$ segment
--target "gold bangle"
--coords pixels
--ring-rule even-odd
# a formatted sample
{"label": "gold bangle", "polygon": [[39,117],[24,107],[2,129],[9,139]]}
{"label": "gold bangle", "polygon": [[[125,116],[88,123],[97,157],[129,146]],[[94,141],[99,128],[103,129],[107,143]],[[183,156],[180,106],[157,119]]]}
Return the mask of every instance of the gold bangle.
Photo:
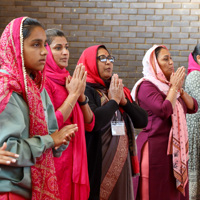
{"label": "gold bangle", "polygon": [[175,91],[177,94],[178,91],[172,88],[170,88],[170,90]]}
{"label": "gold bangle", "polygon": [[68,103],[71,108],[73,111],[73,107],[71,103],[67,101],[66,100],[67,105]]}

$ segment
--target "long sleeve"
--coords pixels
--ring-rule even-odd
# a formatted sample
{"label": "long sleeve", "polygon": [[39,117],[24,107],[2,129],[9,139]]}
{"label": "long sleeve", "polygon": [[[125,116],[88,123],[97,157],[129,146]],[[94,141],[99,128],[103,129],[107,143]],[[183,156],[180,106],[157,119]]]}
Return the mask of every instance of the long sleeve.
{"label": "long sleeve", "polygon": [[95,125],[95,116],[93,112],[93,118],[91,123],[84,123],[85,127],[85,130],[89,132],[91,132],[93,129]]}
{"label": "long sleeve", "polygon": [[[43,136],[36,136],[32,138],[29,138],[29,118],[27,105],[21,97],[15,93],[13,93],[8,104],[5,109],[0,115],[0,125],[1,129],[0,140],[1,146],[6,140],[7,144],[7,150],[19,154],[19,158],[17,162],[12,165],[19,166],[31,166],[35,164],[35,158],[40,157],[45,150],[54,146],[54,143],[52,139],[49,135]],[[24,107],[22,111],[21,107]]]}
{"label": "long sleeve", "polygon": [[130,117],[132,121],[135,128],[142,128],[146,127],[146,126],[148,122],[148,115],[146,111],[140,107],[134,102],[132,104],[127,98],[127,103],[124,107],[123,105],[122,107],[124,110]]}
{"label": "long sleeve", "polygon": [[171,115],[173,112],[173,110],[171,102],[169,100],[165,100],[166,96],[163,94],[161,92],[155,85],[148,81],[143,81],[145,82],[141,83],[138,93],[138,99],[139,105],[143,105],[142,106],[146,111],[147,109],[148,115],[156,114],[155,115],[163,119],[168,119]]}
{"label": "long sleeve", "polygon": [[[41,136],[37,135],[29,139],[29,111],[27,105],[24,101],[22,97],[15,93],[13,93],[4,111],[0,115],[0,146],[3,142],[7,142],[7,150],[16,153],[20,155],[16,163],[12,164],[14,166],[31,166],[35,164],[36,158],[40,157],[46,149],[54,147],[54,142],[50,135]],[[47,93],[44,91],[42,94],[45,116],[48,122],[48,126],[49,134],[53,133],[58,127],[54,113],[53,107],[50,101],[47,97]],[[54,152],[59,156],[61,152]]]}
{"label": "long sleeve", "polygon": [[89,105],[95,116],[95,126],[93,130],[95,131],[99,130],[107,124],[109,123],[112,118],[114,114],[119,108],[118,104],[113,100],[111,100],[105,104],[106,105],[101,106],[101,102],[99,94],[92,88],[88,86],[86,88],[85,94],[88,96],[89,100]]}

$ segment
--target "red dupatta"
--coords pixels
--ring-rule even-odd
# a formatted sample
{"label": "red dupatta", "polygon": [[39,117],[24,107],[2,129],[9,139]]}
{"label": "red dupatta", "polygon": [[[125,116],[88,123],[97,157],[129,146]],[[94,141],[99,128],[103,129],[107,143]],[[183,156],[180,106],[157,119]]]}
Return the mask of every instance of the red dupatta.
{"label": "red dupatta", "polygon": [[[22,95],[29,108],[29,115],[30,121],[29,132],[30,138],[36,135],[43,136],[48,134],[47,122],[46,121],[42,101],[40,94],[43,90],[45,73],[44,72],[38,72],[35,79],[33,80],[26,74],[26,70],[24,65],[23,54],[23,39],[22,28],[23,22],[27,17],[21,17],[13,20],[7,25],[1,37],[0,42],[0,63],[1,69],[6,70],[9,74],[4,73],[0,71],[0,114],[5,109],[13,92],[17,92],[18,94]],[[55,200],[59,200],[59,195],[57,181],[55,174],[55,171],[53,158],[52,149],[47,149],[40,158],[37,158],[35,165],[31,167],[32,191],[32,199],[37,200],[49,199]]]}

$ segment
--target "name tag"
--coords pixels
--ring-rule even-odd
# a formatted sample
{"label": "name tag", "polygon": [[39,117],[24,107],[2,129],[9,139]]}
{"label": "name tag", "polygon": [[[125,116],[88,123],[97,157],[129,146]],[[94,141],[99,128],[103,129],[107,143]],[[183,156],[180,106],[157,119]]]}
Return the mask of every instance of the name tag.
{"label": "name tag", "polygon": [[111,127],[112,135],[115,136],[125,135],[125,125],[124,121],[112,121],[111,123]]}

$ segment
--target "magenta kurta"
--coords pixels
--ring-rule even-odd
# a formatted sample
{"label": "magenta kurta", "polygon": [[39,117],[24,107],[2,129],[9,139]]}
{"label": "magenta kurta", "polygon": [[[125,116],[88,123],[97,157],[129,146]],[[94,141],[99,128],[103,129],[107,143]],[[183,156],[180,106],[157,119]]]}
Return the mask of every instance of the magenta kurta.
{"label": "magenta kurta", "polygon": [[[170,101],[166,100],[166,95],[162,92],[152,83],[148,81],[143,81],[138,90],[138,94],[137,96],[139,105],[148,112],[148,123],[147,127],[143,129],[143,131],[139,133],[137,140],[138,154],[140,162],[141,160],[141,154],[142,148],[145,142],[148,141],[149,151],[149,200],[189,200],[188,187],[187,183],[185,197],[177,190],[176,185],[176,181],[173,172],[172,155],[167,155],[167,151],[169,135],[171,127],[172,127],[171,116],[173,112],[172,105]],[[197,101],[194,99],[195,110],[189,110],[181,98],[178,99],[183,107],[185,113],[194,113],[197,111],[198,107]],[[138,185],[139,179],[136,177],[134,187],[135,185],[135,195],[137,195],[137,200],[140,200],[139,196]]]}

